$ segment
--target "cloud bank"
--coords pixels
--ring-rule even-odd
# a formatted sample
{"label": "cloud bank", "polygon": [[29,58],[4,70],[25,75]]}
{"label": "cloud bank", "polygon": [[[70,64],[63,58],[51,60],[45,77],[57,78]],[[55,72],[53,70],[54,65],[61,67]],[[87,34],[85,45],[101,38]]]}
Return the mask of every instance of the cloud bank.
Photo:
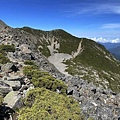
{"label": "cloud bank", "polygon": [[105,38],[101,37],[97,38],[96,37],[92,38],[89,38],[97,42],[106,43],[108,42],[113,43],[120,43],[120,38]]}

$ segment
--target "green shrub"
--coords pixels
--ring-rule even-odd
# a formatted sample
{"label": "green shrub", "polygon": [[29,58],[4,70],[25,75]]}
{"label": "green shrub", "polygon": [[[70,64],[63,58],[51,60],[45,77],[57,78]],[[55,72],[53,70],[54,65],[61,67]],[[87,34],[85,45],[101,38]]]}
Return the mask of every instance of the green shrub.
{"label": "green shrub", "polygon": [[32,80],[31,80],[35,87],[43,87],[50,90],[55,91],[58,89],[62,94],[66,95],[67,87],[62,81],[58,80],[57,80],[53,77],[49,75],[48,76],[44,76],[39,78],[34,78],[33,76]]}
{"label": "green shrub", "polygon": [[30,66],[25,66],[23,70],[24,75],[26,75],[30,80],[32,77],[34,72],[34,74],[36,73],[33,71],[37,71],[38,73],[39,70],[37,66],[32,65]]}
{"label": "green shrub", "polygon": [[15,50],[15,49],[14,45],[0,45],[0,63],[2,64],[6,64],[6,63],[11,61],[6,57],[6,53],[4,52],[14,52]]}
{"label": "green shrub", "polygon": [[0,54],[0,63],[3,64],[7,64],[5,63],[10,62],[10,60],[1,53]]}
{"label": "green shrub", "polygon": [[90,117],[91,118],[86,119],[89,120],[94,120],[94,119]]}
{"label": "green shrub", "polygon": [[11,52],[15,52],[15,46],[13,45],[0,45],[0,51]]}
{"label": "green shrub", "polygon": [[58,80],[51,76],[48,72],[42,71],[41,71],[37,68],[36,68],[33,66],[26,66],[23,71],[24,74],[30,79],[31,79],[31,81],[35,87],[43,87],[50,90],[55,91],[58,89],[62,94],[66,95],[67,87],[62,81]]}
{"label": "green shrub", "polygon": [[35,63],[34,62],[30,60],[27,60],[23,63],[26,65],[35,65]]}
{"label": "green shrub", "polygon": [[25,99],[25,103],[24,101],[25,107],[21,109],[19,115],[18,120],[82,120],[82,118],[80,112],[80,107],[78,102],[77,102],[72,98],[66,97],[57,93],[50,91],[44,88],[37,88],[29,91],[26,98]]}

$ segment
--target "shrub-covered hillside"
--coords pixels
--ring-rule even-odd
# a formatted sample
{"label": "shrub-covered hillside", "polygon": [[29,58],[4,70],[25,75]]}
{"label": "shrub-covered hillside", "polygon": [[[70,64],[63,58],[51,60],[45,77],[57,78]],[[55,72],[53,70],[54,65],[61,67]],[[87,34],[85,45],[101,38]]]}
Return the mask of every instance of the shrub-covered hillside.
{"label": "shrub-covered hillside", "polygon": [[[48,73],[43,71],[40,71],[36,66],[30,65],[32,66],[26,66],[24,69],[24,73],[31,81],[35,87],[34,89],[30,90],[27,94],[26,98],[24,100],[24,106],[20,111],[18,120],[82,120],[83,118],[80,112],[80,107],[79,103],[72,98],[66,95],[67,87],[62,81],[58,80],[53,77]],[[28,64],[28,61],[27,62]]]}
{"label": "shrub-covered hillside", "polygon": [[82,118],[80,114],[79,103],[78,103],[72,98],[66,97],[55,92],[53,92],[44,88],[36,88],[34,89],[29,91],[26,98],[25,99],[25,107],[20,110],[20,115],[18,120],[82,120]]}
{"label": "shrub-covered hillside", "polygon": [[[35,36],[38,41],[38,45],[40,52],[49,58],[49,57],[53,56],[57,53],[58,59],[59,57],[58,53],[59,54],[61,55],[62,52],[63,56],[65,54],[72,57],[70,58],[72,59],[63,60],[62,62],[65,64],[66,68],[66,72],[71,75],[78,75],[83,79],[92,82],[97,85],[100,86],[102,85],[105,88],[109,88],[113,90],[114,91],[119,92],[120,90],[120,80],[119,82],[120,76],[120,62],[115,59],[105,48],[105,47],[97,43],[96,42],[86,38],[79,38],[72,35],[60,29],[56,30],[48,31],[43,31],[30,28],[26,27],[26,28],[21,29],[24,30]],[[76,55],[75,56],[75,57],[72,56]]]}

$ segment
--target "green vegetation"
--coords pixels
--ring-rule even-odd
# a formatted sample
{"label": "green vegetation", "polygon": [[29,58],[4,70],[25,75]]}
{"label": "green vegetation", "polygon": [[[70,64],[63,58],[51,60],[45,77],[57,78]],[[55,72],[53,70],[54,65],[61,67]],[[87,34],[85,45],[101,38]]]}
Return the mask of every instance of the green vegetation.
{"label": "green vegetation", "polygon": [[[26,98],[24,100],[24,104],[25,106],[19,111],[19,115],[18,120],[83,120],[83,118],[80,112],[80,108],[79,103],[72,98],[67,96],[66,95],[67,87],[62,81],[58,80],[53,77],[47,72],[39,70],[38,67],[37,67],[33,65],[28,65],[30,66],[25,66],[23,72],[31,81],[34,84],[35,88],[35,89],[30,90],[27,94]],[[61,94],[60,94],[56,92],[57,88],[59,90]]]}
{"label": "green vegetation", "polygon": [[[50,55],[50,52],[47,46],[48,46],[48,42],[47,44],[46,40],[42,39],[44,40],[41,42],[39,41],[41,41],[40,37],[43,37],[47,39],[47,35],[50,33],[48,31],[44,31],[30,28],[31,27],[24,27],[21,29],[35,36],[38,41],[37,42],[36,47],[40,48],[39,49],[40,52],[47,57],[51,56]],[[41,46],[43,47],[38,47],[40,46]]]}
{"label": "green vegetation", "polygon": [[35,35],[38,41],[38,43],[37,47],[40,46],[41,46],[39,49],[43,55],[44,54],[47,57],[51,56],[47,47],[49,44],[50,46],[50,40],[53,39],[59,43],[60,44],[60,48],[56,50],[60,53],[64,53],[71,54],[71,53],[76,51],[81,40],[82,40],[82,45],[83,50],[76,58],[68,60],[63,63],[67,65],[67,72],[72,75],[80,75],[80,77],[91,82],[91,81],[95,83],[97,85],[101,85],[106,88],[107,87],[113,90],[114,91],[120,91],[120,86],[118,86],[120,83],[120,62],[119,62],[113,58],[113,57],[105,48],[105,47],[89,39],[83,38],[78,38],[60,29],[56,30],[48,31],[43,31],[30,28],[26,28],[28,27],[22,29],[34,35]]}
{"label": "green vegetation", "polygon": [[81,40],[81,39],[74,36],[73,36],[65,31],[61,29],[56,30],[50,31],[51,34],[55,36],[55,37],[59,39],[60,47],[60,49],[58,50],[60,53],[64,53],[71,54],[71,52],[77,50],[79,43]]}
{"label": "green vegetation", "polygon": [[0,51],[9,52],[14,52],[15,50],[15,49],[14,45],[0,45]]}
{"label": "green vegetation", "polygon": [[0,63],[3,64],[7,64],[5,63],[10,62],[10,60],[1,53],[0,54]]}
{"label": "green vegetation", "polygon": [[15,50],[15,49],[14,45],[2,45],[4,44],[0,45],[0,63],[2,64],[6,64],[7,62],[11,62],[10,61],[6,56],[6,52],[14,52]]}
{"label": "green vegetation", "polygon": [[43,87],[50,90],[55,91],[58,89],[61,93],[62,94],[66,95],[67,87],[62,81],[58,80],[51,76],[48,72],[42,71],[40,71],[37,67],[31,66],[26,66],[23,71],[26,76],[30,79],[31,79],[31,81],[35,87]]}
{"label": "green vegetation", "polygon": [[24,27],[21,29],[37,37],[38,36],[42,36],[42,34],[46,35],[45,31],[46,32],[48,31],[46,31],[35,29],[28,27]]}
{"label": "green vegetation", "polygon": [[30,90],[28,93],[24,103],[25,105],[25,107],[21,109],[19,115],[18,120],[83,120],[82,116],[81,116],[79,107],[80,107],[78,102],[77,102],[72,98],[66,97],[55,92],[53,92],[44,88],[37,88]]}
{"label": "green vegetation", "polygon": [[[68,60],[65,62],[64,63],[69,66],[68,67],[66,71],[70,74],[75,75],[80,75],[82,79],[87,80],[91,82],[94,82],[94,84],[99,85],[101,85],[106,88],[106,86],[114,91],[120,91],[120,87],[118,86],[120,83],[119,78],[120,80],[120,62],[116,61],[106,49],[101,45],[91,40],[87,39],[83,39],[82,45],[84,48],[83,52],[80,55],[73,59]],[[107,81],[107,84],[105,84],[105,81]]]}
{"label": "green vegetation", "polygon": [[50,52],[48,48],[46,43],[41,45],[43,46],[43,48],[39,48],[39,50],[44,56],[49,57],[50,56]]}
{"label": "green vegetation", "polygon": [[93,118],[89,118],[86,120],[95,120]]}
{"label": "green vegetation", "polygon": [[27,60],[23,63],[26,65],[35,65],[35,63],[34,62],[30,60]]}

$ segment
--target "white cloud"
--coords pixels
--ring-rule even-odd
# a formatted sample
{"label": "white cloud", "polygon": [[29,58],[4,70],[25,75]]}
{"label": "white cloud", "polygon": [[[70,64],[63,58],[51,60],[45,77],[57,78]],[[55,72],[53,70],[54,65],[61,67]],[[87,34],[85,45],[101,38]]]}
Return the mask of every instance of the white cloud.
{"label": "white cloud", "polygon": [[110,41],[113,43],[119,43],[120,42],[120,38],[117,38]]}
{"label": "white cloud", "polygon": [[116,29],[120,28],[120,23],[112,23],[108,24],[103,24],[101,27],[101,28],[106,29],[114,29],[118,28]]}
{"label": "white cloud", "polygon": [[115,14],[120,14],[120,3],[105,3],[107,4],[103,3],[99,3],[101,4],[95,3],[90,3],[85,5],[81,3],[76,3],[78,4],[74,4],[74,8],[72,7],[73,5],[70,6],[71,9],[69,11],[71,12],[68,12],[73,14],[74,12],[74,15],[86,14],[89,15],[88,13],[93,14],[112,14],[110,13]]}
{"label": "white cloud", "polygon": [[99,11],[105,13],[111,13],[120,14],[120,5],[119,4],[115,5],[117,4],[102,4],[104,5],[99,5],[98,8]]}
{"label": "white cloud", "polygon": [[116,43],[120,43],[120,38],[105,38],[101,37],[97,38],[96,37],[92,38],[89,38],[97,42],[106,43],[107,42]]}

